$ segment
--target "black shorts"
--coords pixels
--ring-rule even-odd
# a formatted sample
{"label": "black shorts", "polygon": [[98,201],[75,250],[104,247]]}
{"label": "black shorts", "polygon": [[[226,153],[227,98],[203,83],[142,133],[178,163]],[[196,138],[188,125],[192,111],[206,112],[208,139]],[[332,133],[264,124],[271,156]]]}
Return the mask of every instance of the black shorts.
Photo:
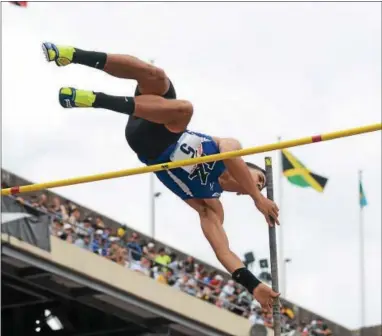
{"label": "black shorts", "polygon": [[[132,116],[130,116],[125,129],[125,136],[128,143],[131,148],[138,156],[143,157],[148,160],[153,160],[160,156],[168,147],[176,142],[180,137],[182,133],[172,133],[163,125]],[[176,99],[176,94],[175,89],[171,81],[169,89],[162,97],[168,99]],[[141,95],[137,85],[135,92],[135,96]]]}

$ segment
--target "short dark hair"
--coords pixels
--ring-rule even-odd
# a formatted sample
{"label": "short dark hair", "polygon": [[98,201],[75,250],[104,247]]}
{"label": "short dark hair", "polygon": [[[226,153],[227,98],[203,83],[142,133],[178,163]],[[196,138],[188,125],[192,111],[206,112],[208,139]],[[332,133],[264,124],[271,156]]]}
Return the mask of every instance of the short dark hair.
{"label": "short dark hair", "polygon": [[259,170],[265,174],[266,174],[266,171],[260,167],[250,162],[246,162],[247,166],[253,169]]}
{"label": "short dark hair", "polygon": [[268,183],[266,176],[266,171],[262,168],[250,162],[245,162],[249,168],[250,168],[261,171],[264,174],[265,178],[265,183],[264,187],[268,186],[267,185],[267,181]]}

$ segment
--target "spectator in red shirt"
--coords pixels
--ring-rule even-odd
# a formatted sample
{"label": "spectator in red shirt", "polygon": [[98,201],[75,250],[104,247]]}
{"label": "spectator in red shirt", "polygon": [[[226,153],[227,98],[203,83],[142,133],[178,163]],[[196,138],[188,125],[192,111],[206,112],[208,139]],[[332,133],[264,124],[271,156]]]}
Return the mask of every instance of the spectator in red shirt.
{"label": "spectator in red shirt", "polygon": [[222,284],[223,280],[223,277],[221,275],[217,274],[218,275],[215,275],[213,279],[212,278],[209,284],[214,287],[220,288]]}

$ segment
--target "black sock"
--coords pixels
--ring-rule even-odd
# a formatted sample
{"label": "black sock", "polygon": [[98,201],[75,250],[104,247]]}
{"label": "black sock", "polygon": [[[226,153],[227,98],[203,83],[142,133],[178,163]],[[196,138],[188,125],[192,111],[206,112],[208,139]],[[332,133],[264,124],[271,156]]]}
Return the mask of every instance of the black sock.
{"label": "black sock", "polygon": [[135,104],[134,97],[117,96],[113,96],[109,95],[99,92],[94,92],[96,96],[95,102],[93,104],[93,108],[102,108],[107,109],[126,114],[131,115],[134,113],[135,108]]}
{"label": "black sock", "polygon": [[73,63],[75,63],[103,70],[105,66],[107,57],[106,53],[90,51],[80,50],[82,49],[75,48],[75,51],[73,55]]}

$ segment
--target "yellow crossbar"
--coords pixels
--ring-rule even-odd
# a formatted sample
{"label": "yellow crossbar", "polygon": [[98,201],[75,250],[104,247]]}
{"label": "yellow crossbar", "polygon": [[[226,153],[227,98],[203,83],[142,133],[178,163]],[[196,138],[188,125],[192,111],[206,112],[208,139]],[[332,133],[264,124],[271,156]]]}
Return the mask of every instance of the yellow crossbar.
{"label": "yellow crossbar", "polygon": [[320,135],[306,137],[298,139],[274,143],[256,147],[227,152],[206,156],[196,158],[164,163],[160,164],[117,171],[87,176],[78,177],[48,182],[8,188],[1,190],[1,195],[7,195],[38,191],[46,189],[66,186],[122,177],[166,170],[184,166],[228,159],[276,150],[299,146],[309,144],[316,142],[325,141],[366,133],[382,130],[382,124],[378,123],[370,125],[333,132]]}

